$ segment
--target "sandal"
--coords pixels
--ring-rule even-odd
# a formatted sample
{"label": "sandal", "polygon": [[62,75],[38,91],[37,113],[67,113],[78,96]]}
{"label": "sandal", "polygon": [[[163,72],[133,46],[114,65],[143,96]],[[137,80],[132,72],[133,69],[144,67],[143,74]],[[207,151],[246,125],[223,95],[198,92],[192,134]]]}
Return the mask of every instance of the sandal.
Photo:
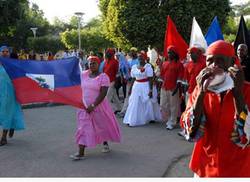
{"label": "sandal", "polygon": [[77,153],[70,155],[70,157],[73,161],[77,161],[80,160],[85,159],[85,156],[81,156]]}
{"label": "sandal", "polygon": [[7,143],[7,139],[1,139],[0,144],[0,146],[6,145]]}

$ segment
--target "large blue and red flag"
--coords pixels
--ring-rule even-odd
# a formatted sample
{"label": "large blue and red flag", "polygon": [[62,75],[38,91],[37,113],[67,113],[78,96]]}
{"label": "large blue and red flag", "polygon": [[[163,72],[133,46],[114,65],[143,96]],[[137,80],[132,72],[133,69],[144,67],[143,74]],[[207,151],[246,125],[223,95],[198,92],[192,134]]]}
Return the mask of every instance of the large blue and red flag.
{"label": "large blue and red flag", "polygon": [[5,58],[0,57],[0,62],[1,62],[12,81],[14,86],[17,100],[22,104],[35,103],[40,102],[44,102],[61,103],[74,106],[80,108],[84,108],[82,101],[82,93],[80,85],[80,76],[79,63],[76,57],[60,60],[45,62],[47,61],[20,60]]}

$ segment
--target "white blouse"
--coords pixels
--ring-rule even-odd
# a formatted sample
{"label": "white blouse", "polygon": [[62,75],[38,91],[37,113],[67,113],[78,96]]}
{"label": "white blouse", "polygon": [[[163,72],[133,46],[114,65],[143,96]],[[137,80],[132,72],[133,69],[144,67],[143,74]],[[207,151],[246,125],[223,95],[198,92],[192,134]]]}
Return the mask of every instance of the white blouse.
{"label": "white blouse", "polygon": [[136,78],[136,80],[138,80],[145,79],[149,77],[153,77],[153,70],[151,65],[147,63],[144,65],[144,69],[146,69],[142,72],[138,67],[138,65],[134,65],[131,70],[131,76],[132,78]]}

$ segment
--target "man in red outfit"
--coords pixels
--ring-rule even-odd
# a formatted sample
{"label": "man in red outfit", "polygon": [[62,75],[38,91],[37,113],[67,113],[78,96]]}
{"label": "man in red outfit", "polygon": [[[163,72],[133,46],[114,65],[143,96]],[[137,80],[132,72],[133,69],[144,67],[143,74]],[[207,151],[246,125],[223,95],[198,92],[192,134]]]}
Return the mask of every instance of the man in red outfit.
{"label": "man in red outfit", "polygon": [[121,111],[121,104],[119,99],[116,93],[116,90],[114,86],[115,82],[119,67],[119,63],[115,58],[115,50],[110,48],[108,48],[105,53],[105,61],[104,65],[103,72],[107,74],[110,80],[110,86],[107,94],[107,98],[108,98],[111,104],[113,109],[115,112],[115,114],[120,111]]}
{"label": "man in red outfit", "polygon": [[188,85],[188,89],[187,92],[189,96],[193,91],[196,85],[196,77],[200,72],[202,69],[206,67],[206,57],[202,54],[202,50],[196,47],[190,47],[192,48],[188,49],[188,53],[190,56],[190,61],[185,65],[184,74],[184,80],[187,84]]}
{"label": "man in red outfit", "polygon": [[[243,130],[250,107],[250,86],[245,83],[242,69],[237,65],[238,63],[235,57],[234,47],[230,44],[221,40],[215,42],[208,47],[207,51],[206,66],[197,77],[197,85],[194,90],[189,99],[186,109],[181,118],[186,132],[186,139],[193,141],[196,141],[189,166],[194,173],[201,177],[250,177],[250,147],[243,147],[246,142],[245,134]],[[225,80],[216,87],[217,91],[209,85],[215,76],[215,70],[222,70],[225,76]],[[231,88],[227,86],[231,84]]]}
{"label": "man in red outfit", "polygon": [[184,69],[183,64],[180,62],[177,48],[174,46],[169,46],[167,50],[168,52],[168,56],[167,61],[166,61],[162,64],[161,71],[161,77],[163,81],[160,97],[160,105],[162,114],[162,118],[166,121],[166,129],[171,130],[172,130],[177,122],[177,119],[180,106],[179,91],[178,93],[179,88],[181,85],[181,80],[183,79]]}
{"label": "man in red outfit", "polygon": [[[184,87],[182,88],[188,88],[184,90],[185,100],[185,104],[187,104],[187,99],[188,101],[189,96],[193,91],[196,86],[196,78],[202,69],[206,67],[206,58],[203,54],[203,52],[202,48],[194,47],[192,47],[188,49],[188,56],[190,56],[190,57],[187,63],[185,64],[184,69],[184,78],[182,83]],[[184,136],[184,131],[183,129],[177,134],[180,136]],[[184,123],[180,123],[181,126]],[[188,91],[185,92],[185,90],[186,90]]]}

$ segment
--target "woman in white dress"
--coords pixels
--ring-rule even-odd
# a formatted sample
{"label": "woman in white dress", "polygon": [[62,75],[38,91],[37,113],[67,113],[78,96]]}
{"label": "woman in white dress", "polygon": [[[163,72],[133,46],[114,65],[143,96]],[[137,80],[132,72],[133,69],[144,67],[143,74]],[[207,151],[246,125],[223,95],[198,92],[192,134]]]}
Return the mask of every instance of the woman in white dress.
{"label": "woman in white dress", "polygon": [[153,70],[150,64],[146,63],[147,56],[143,53],[142,53],[138,55],[139,65],[134,65],[131,70],[131,76],[133,79],[133,85],[130,92],[129,103],[123,122],[124,123],[130,126],[137,126],[144,125],[150,122],[151,121],[161,121],[161,118],[160,107],[157,101],[157,91],[155,87],[153,87]]}

